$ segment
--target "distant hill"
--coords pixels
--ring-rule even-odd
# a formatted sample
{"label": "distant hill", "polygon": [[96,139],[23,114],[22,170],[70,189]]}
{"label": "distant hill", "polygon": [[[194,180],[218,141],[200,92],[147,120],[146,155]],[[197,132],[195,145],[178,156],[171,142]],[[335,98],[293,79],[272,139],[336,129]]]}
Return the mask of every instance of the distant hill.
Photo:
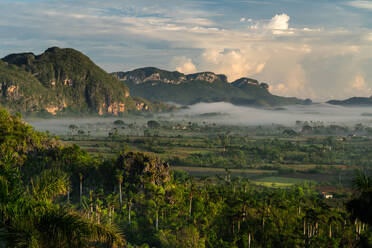
{"label": "distant hill", "polygon": [[48,48],[43,54],[35,55],[31,53],[12,54],[5,57],[0,61],[0,104],[9,109],[26,113],[33,112],[43,112],[52,114],[63,113],[96,113],[100,115],[109,114],[117,115],[129,111],[148,111],[166,107],[161,104],[153,104],[145,100],[130,96],[127,86],[99,67],[86,56],[80,52],[69,48],[63,49],[56,47]]}
{"label": "distant hill", "polygon": [[370,97],[354,97],[344,100],[331,100],[327,102],[327,103],[335,105],[350,106],[372,106],[372,96]]}
{"label": "distant hill", "polygon": [[200,102],[213,102],[224,101],[239,105],[270,106],[297,104],[309,104],[312,100],[303,100],[295,98],[289,98],[272,95],[268,90],[269,86],[265,83],[260,83],[256,80],[248,78],[241,78],[229,84],[225,75],[217,74],[210,72],[204,72],[186,75],[179,72],[171,72],[152,67],[146,67],[127,72],[115,72],[111,74],[126,84],[129,88],[132,95],[145,98],[151,100],[167,102],[173,102],[181,104],[192,104]]}

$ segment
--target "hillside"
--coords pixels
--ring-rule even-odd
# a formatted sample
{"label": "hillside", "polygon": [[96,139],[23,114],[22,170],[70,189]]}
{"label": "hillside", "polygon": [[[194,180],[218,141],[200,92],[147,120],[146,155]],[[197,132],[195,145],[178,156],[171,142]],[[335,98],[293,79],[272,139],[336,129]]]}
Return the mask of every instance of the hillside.
{"label": "hillside", "polygon": [[295,98],[289,98],[272,95],[269,91],[267,83],[260,83],[256,80],[247,78],[241,78],[229,84],[225,75],[217,74],[210,72],[204,72],[186,75],[179,72],[171,72],[151,67],[147,67],[127,72],[117,72],[111,73],[117,78],[126,84],[133,95],[156,101],[173,102],[181,104],[192,104],[200,102],[213,102],[224,101],[239,105],[270,106],[296,104],[309,104],[310,100],[303,100]]}
{"label": "hillside", "polygon": [[327,103],[335,105],[350,106],[372,106],[372,96],[370,97],[354,97],[343,100],[331,100],[327,102]]}
{"label": "hillside", "polygon": [[5,106],[9,106],[13,109],[24,112],[29,111],[42,111],[44,105],[47,108],[48,104],[53,105],[57,105],[56,96],[55,92],[48,93],[48,90],[41,84],[39,80],[30,73],[23,70],[14,65],[10,65],[0,60],[0,104]]}
{"label": "hillside", "polygon": [[42,112],[49,113],[54,115],[58,113],[87,113],[103,115],[108,114],[117,115],[129,111],[142,111],[157,110],[163,107],[161,104],[154,104],[139,98],[131,97],[127,87],[95,64],[86,56],[80,52],[70,48],[64,49],[53,47],[48,49],[43,53],[39,55],[35,55],[31,53],[12,54],[4,57],[0,63],[0,76],[1,94],[0,101],[3,106],[13,111],[19,111],[24,113],[35,112]]}

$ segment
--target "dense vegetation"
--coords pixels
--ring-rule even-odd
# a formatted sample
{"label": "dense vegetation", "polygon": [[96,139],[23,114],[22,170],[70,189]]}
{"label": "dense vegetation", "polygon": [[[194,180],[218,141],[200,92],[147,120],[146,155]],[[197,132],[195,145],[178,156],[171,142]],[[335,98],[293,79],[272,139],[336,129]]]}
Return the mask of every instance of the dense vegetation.
{"label": "dense vegetation", "polygon": [[88,57],[73,49],[61,49],[57,47],[48,48],[43,54],[35,55],[31,53],[12,54],[5,57],[0,61],[0,101],[4,106],[13,111],[17,111],[27,113],[33,112],[55,114],[59,113],[72,114],[76,113],[105,114],[109,114],[118,115],[130,111],[146,111],[167,109],[169,107],[163,104],[157,104],[138,98],[130,97],[128,88],[122,83],[93,63]]}
{"label": "dense vegetation", "polygon": [[308,104],[312,102],[308,100],[305,101],[295,98],[289,98],[272,95],[268,90],[269,86],[265,83],[260,84],[257,80],[246,78],[239,79],[229,84],[225,75],[217,75],[211,72],[204,72],[187,75],[177,72],[171,72],[162,70],[155,68],[149,67],[127,72],[117,72],[113,73],[116,77],[127,84],[131,91],[132,95],[142,97],[151,100],[169,102],[173,102],[181,104],[192,104],[200,102],[218,102],[222,101],[240,105],[271,106],[295,104]]}
{"label": "dense vegetation", "polygon": [[49,95],[47,90],[34,76],[18,67],[13,65],[10,65],[0,60],[0,105],[8,106],[11,101],[15,109],[19,110],[23,109],[33,111],[42,111],[42,106],[45,106],[46,102],[54,103],[55,98],[55,94],[51,92]]}
{"label": "dense vegetation", "polygon": [[[292,166],[293,170],[302,165],[301,171],[305,171],[307,165],[313,165],[308,167],[308,172],[325,171],[329,168],[339,170],[345,167],[352,168],[363,166],[367,167],[371,166],[372,154],[371,140],[372,136],[372,129],[366,125],[358,124],[352,127],[336,125],[327,125],[316,123],[298,122],[296,127],[291,128],[278,125],[274,125],[267,127],[253,127],[218,125],[209,123],[160,121],[150,120],[144,125],[131,123],[127,124],[118,119],[113,125],[95,125],[76,127],[76,130],[80,130],[86,135],[80,135],[76,131],[67,136],[60,136],[65,140],[72,140],[93,152],[103,152],[107,149],[112,148],[112,152],[117,152],[123,147],[123,143],[128,144],[133,150],[155,154],[175,165],[242,169],[247,168],[260,168],[273,169],[288,168]],[[87,133],[106,128],[109,134],[102,133],[100,137],[89,137]]]}
{"label": "dense vegetation", "polygon": [[[88,246],[92,247],[120,246],[125,238],[128,247],[358,247],[369,247],[371,238],[370,219],[371,179],[362,174],[357,177],[354,183],[356,190],[355,198],[346,205],[347,198],[326,199],[317,193],[309,183],[286,188],[276,189],[254,186],[248,179],[232,177],[227,170],[223,177],[194,179],[183,172],[170,170],[169,164],[155,157],[125,150],[111,158],[93,157],[76,146],[66,146],[44,134],[36,132],[17,117],[9,115],[6,111],[0,111],[0,188],[1,244],[7,247],[77,247]],[[115,125],[123,125],[119,121]]]}
{"label": "dense vegetation", "polygon": [[60,204],[59,197],[66,194],[70,189],[68,177],[63,168],[54,167],[49,169],[43,168],[36,173],[37,169],[32,167],[33,156],[37,156],[47,151],[53,151],[61,147],[58,143],[48,140],[45,135],[33,131],[31,127],[22,123],[20,119],[10,115],[5,110],[0,110],[0,226],[1,230],[0,241],[0,247],[90,247],[96,244],[119,245],[123,243],[122,238],[112,227],[94,222],[84,217],[67,205]]}

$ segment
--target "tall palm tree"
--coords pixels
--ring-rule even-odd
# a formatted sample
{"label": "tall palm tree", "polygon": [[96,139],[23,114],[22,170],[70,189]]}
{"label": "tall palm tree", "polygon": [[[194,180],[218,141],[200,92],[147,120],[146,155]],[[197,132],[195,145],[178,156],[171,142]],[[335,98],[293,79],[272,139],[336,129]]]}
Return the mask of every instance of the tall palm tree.
{"label": "tall palm tree", "polygon": [[82,201],[83,187],[83,174],[81,173],[79,173],[79,177],[80,183],[79,191],[80,205],[82,205]]}
{"label": "tall palm tree", "polygon": [[[352,217],[364,223],[366,223],[370,226],[372,225],[372,211],[371,213],[372,205],[372,178],[367,176],[364,172],[358,172],[353,181],[354,190],[356,191],[357,197],[349,201],[346,206]],[[361,233],[359,232],[360,237],[359,242],[359,247],[372,247],[372,240],[371,236],[372,231],[370,227],[365,231],[365,232]]]}
{"label": "tall palm tree", "polygon": [[8,163],[4,163],[0,162],[0,244],[7,244],[13,247],[38,247],[42,248],[47,247],[91,247],[100,243],[104,243],[113,247],[123,244],[123,240],[115,230],[106,226],[97,224],[84,218],[76,212],[62,208],[53,203],[53,199],[58,196],[66,193],[68,188],[68,181],[67,177],[63,172],[56,170],[46,170],[32,179],[30,185],[24,186],[20,178],[20,174],[17,168],[12,166]]}
{"label": "tall palm tree", "polygon": [[353,185],[356,192],[358,196],[347,203],[347,208],[354,218],[358,219],[365,223],[372,225],[372,211],[371,213],[372,205],[372,178],[361,172],[358,173],[353,180]]}
{"label": "tall palm tree", "polygon": [[122,190],[123,176],[123,171],[117,170],[116,177],[118,181],[119,191],[119,198],[120,206],[122,209],[123,205]]}

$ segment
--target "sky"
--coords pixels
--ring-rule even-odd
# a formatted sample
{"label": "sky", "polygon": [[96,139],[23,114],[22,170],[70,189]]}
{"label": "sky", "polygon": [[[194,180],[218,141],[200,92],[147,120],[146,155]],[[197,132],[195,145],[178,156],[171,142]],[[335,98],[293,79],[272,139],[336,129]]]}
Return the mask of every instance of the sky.
{"label": "sky", "polygon": [[176,70],[186,73],[209,71],[227,75],[230,82],[242,77],[250,77],[269,84],[271,93],[286,96],[293,96],[321,101],[332,99],[342,99],[354,96],[372,96],[372,0],[193,0],[6,0],[0,0],[0,58],[11,53],[28,52],[41,53],[49,47],[54,46],[74,48],[89,56],[94,62],[109,72],[132,70],[141,67],[151,66],[169,70]]}

